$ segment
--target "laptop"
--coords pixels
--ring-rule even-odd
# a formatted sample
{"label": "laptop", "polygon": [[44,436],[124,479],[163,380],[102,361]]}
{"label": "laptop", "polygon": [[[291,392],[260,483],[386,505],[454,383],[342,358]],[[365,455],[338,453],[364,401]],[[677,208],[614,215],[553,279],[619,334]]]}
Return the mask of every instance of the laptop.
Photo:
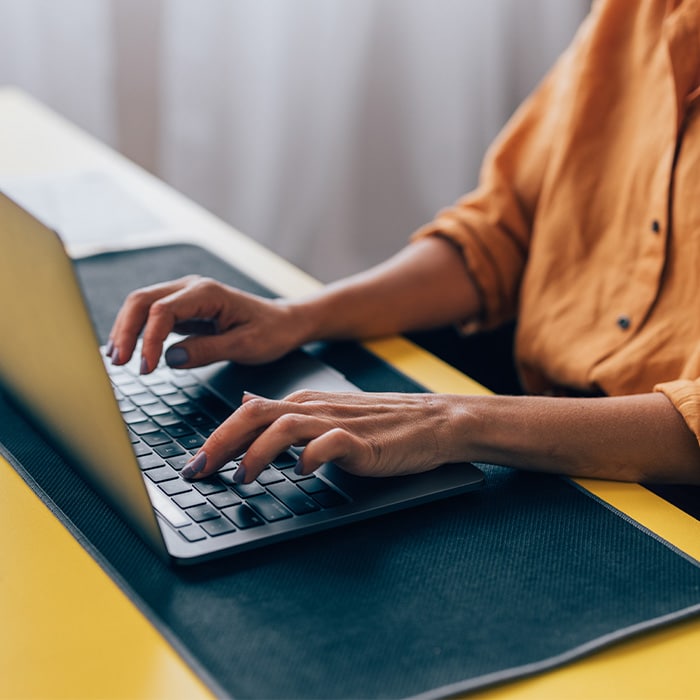
{"label": "laptop", "polygon": [[385,478],[352,477],[329,462],[311,476],[299,477],[293,469],[297,456],[292,450],[279,455],[252,485],[236,485],[232,477],[236,464],[232,462],[216,475],[196,484],[182,479],[179,471],[218,424],[238,406],[243,390],[278,399],[300,388],[334,391],[359,391],[345,377],[301,348],[273,363],[253,367],[221,362],[197,370],[175,370],[163,365],[152,374],[141,377],[134,363],[114,369],[99,345],[73,265],[58,235],[0,192],[0,329],[0,385],[69,462],[165,560],[184,565],[232,554],[477,489],[484,475],[470,463],[450,464],[424,474]]}

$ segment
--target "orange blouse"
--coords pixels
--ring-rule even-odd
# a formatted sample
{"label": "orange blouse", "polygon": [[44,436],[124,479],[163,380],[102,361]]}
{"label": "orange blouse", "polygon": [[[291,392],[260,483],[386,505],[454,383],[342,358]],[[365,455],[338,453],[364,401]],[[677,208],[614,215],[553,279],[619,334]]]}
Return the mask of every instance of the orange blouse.
{"label": "orange blouse", "polygon": [[674,404],[700,439],[700,0],[598,0],[570,46],[538,88],[515,113],[486,156],[478,188],[444,211],[415,235],[444,235],[460,247],[483,302],[483,315],[464,329],[491,327],[517,316],[516,358],[525,388],[538,394],[560,387],[618,395],[661,390]]}

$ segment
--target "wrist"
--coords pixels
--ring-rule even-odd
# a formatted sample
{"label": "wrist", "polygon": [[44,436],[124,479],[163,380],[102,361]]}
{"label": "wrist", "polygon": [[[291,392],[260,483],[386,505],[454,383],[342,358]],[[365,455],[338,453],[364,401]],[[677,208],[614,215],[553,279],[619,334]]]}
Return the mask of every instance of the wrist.
{"label": "wrist", "polygon": [[285,325],[295,346],[299,346],[327,338],[327,333],[324,333],[324,325],[320,306],[314,298],[303,298],[305,299],[281,300],[276,301],[286,317]]}
{"label": "wrist", "polygon": [[433,395],[432,401],[437,401],[439,406],[435,428],[436,441],[441,463],[452,463],[476,460],[480,458],[478,446],[478,436],[483,434],[481,414],[479,410],[479,397],[443,394]]}

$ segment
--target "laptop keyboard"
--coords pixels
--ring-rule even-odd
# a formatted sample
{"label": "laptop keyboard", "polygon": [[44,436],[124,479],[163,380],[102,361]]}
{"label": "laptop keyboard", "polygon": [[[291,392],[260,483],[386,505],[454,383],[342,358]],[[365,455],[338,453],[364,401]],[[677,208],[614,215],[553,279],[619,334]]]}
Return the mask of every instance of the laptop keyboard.
{"label": "laptop keyboard", "polygon": [[140,375],[134,361],[124,366],[116,367],[105,357],[105,364],[154,508],[188,541],[194,542],[291,518],[297,518],[348,503],[350,499],[319,475],[299,476],[293,471],[298,459],[289,452],[282,453],[250,484],[237,484],[232,480],[239,461],[230,461],[215,476],[192,482],[181,479],[180,471],[220,423],[236,408],[211,391],[187,370],[172,370],[162,363],[151,375]]}

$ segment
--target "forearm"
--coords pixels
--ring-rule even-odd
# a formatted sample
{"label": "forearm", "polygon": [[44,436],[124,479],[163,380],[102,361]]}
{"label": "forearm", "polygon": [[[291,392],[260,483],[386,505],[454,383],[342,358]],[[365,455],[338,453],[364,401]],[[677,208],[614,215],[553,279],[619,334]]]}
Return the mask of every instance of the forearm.
{"label": "forearm", "polygon": [[452,404],[450,427],[457,458],[489,462],[532,470],[561,473],[573,476],[602,478],[637,482],[700,483],[700,448],[697,440],[668,399],[661,394],[646,394],[625,397],[580,399],[537,397],[462,397]]}
{"label": "forearm", "polygon": [[291,309],[301,325],[304,342],[323,339],[358,339],[437,327],[473,317],[480,312],[480,302],[476,288],[467,273],[461,254],[444,239],[434,237],[410,245],[389,260],[367,271],[329,285],[313,296],[290,304]]}

